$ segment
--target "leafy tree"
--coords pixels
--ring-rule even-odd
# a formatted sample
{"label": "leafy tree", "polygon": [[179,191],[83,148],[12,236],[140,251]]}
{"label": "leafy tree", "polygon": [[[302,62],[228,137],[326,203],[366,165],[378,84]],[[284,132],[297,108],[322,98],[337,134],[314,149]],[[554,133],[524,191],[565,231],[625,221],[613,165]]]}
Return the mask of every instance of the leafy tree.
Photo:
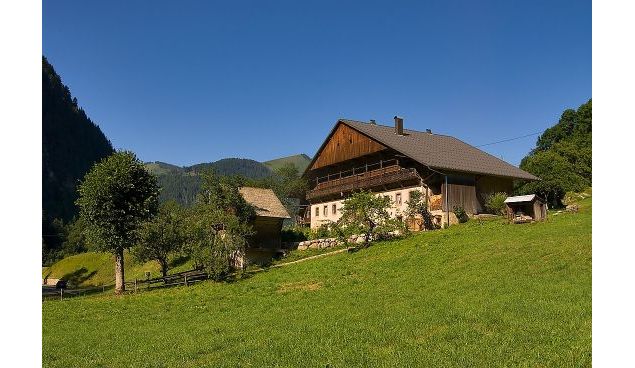
{"label": "leafy tree", "polygon": [[569,191],[579,191],[592,184],[592,101],[590,100],[576,110],[568,109],[563,112],[557,124],[547,129],[538,139],[535,148],[521,162],[520,168],[533,174],[542,179],[541,181],[525,183],[516,188],[516,192],[520,194],[529,193],[536,193],[546,198],[551,206],[561,206],[564,194]]}
{"label": "leafy tree", "polygon": [[255,216],[255,209],[249,204],[245,200],[239,192],[239,187],[244,184],[244,179],[237,176],[217,176],[213,170],[209,169],[202,172],[201,177],[202,181],[201,186],[201,190],[197,198],[197,205],[208,205],[214,208],[228,212],[238,217],[239,221],[250,222]]}
{"label": "leafy tree", "polygon": [[62,257],[63,254],[62,249],[62,245],[67,235],[67,229],[63,220],[56,218],[50,219],[43,215],[42,228],[42,262],[44,265],[48,265],[52,264]]}
{"label": "leafy tree", "polygon": [[231,270],[239,264],[239,259],[244,255],[248,240],[253,233],[252,227],[248,223],[240,221],[239,217],[232,213],[210,204],[200,204],[192,209],[192,214],[188,221],[187,229],[188,243],[188,252],[195,264],[196,268],[205,270],[212,279],[219,280],[223,279],[229,274]]}
{"label": "leafy tree", "polygon": [[66,238],[62,245],[63,253],[65,257],[68,256],[85,252],[88,250],[88,244],[86,234],[86,230],[87,226],[85,218],[79,217],[67,225],[67,232]]}
{"label": "leafy tree", "polygon": [[521,167],[542,179],[540,180],[527,183],[518,189],[519,194],[530,194],[535,193],[544,198],[550,205],[555,207],[562,206],[562,199],[567,191],[579,191],[590,185],[590,181],[575,173],[572,164],[556,152],[552,150],[539,152],[524,159]]}
{"label": "leafy tree", "polygon": [[183,248],[186,239],[184,211],[176,201],[169,201],[161,204],[157,216],[143,223],[138,232],[138,240],[137,244],[133,249],[133,253],[138,260],[144,262],[153,260],[160,264],[162,277],[167,276],[169,264],[169,257]]}
{"label": "leafy tree", "polygon": [[158,209],[158,189],[155,177],[146,171],[143,165],[131,151],[117,152],[95,165],[85,177],[79,188],[79,196],[77,203],[80,209],[80,215],[86,222],[87,226],[86,233],[89,243],[98,250],[112,252],[115,256],[115,292],[119,294],[125,291],[124,278],[124,249],[129,248],[136,243],[138,230],[142,223],[155,215]]}
{"label": "leafy tree", "polygon": [[363,234],[365,240],[363,246],[368,247],[372,241],[385,237],[390,232],[400,229],[399,220],[391,219],[388,210],[391,204],[390,198],[376,195],[368,191],[360,191],[354,193],[343,201],[343,206],[341,210],[342,215],[338,222],[338,226],[343,230],[345,235],[359,234]]}
{"label": "leafy tree", "polygon": [[238,189],[242,182],[241,178],[223,176],[218,178],[212,170],[206,170],[201,175],[202,180],[201,189],[188,221],[187,232],[189,245],[188,250],[197,267],[205,269],[211,277],[218,280],[226,277],[244,254],[249,238],[253,233],[251,222],[255,217],[255,209],[245,201]]}

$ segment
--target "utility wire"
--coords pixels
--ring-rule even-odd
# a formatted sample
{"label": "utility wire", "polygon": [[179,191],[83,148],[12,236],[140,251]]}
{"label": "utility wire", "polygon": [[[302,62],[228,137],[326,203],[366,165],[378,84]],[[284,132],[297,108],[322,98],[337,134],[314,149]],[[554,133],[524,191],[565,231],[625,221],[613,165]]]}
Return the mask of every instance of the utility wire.
{"label": "utility wire", "polygon": [[528,137],[541,134],[541,132],[534,132],[536,133],[532,133],[521,136],[516,137],[498,141],[484,144],[478,145],[474,147],[480,147],[502,143],[511,141]]}
{"label": "utility wire", "polygon": [[[526,134],[524,135],[492,142],[479,145],[473,146],[468,143],[462,141],[457,138],[451,136],[447,136],[458,140],[462,142],[471,147],[477,148],[480,147],[488,146],[501,143],[512,141],[532,136],[541,134],[541,132],[533,132],[535,133]],[[423,154],[439,154],[447,152],[453,151],[453,149],[443,149],[439,150],[432,150],[423,152]]]}

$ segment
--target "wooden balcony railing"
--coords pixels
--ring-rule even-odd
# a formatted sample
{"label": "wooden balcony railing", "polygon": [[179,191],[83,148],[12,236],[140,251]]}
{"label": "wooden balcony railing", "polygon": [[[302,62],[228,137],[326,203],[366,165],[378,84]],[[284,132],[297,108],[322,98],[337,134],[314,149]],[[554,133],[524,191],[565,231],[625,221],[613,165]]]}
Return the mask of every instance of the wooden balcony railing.
{"label": "wooden balcony railing", "polygon": [[396,163],[396,160],[384,161],[379,163],[365,166],[363,168],[380,167],[373,170],[363,170],[359,168],[354,169],[355,175],[342,176],[342,172],[316,179],[317,183],[316,187],[307,193],[307,199],[313,199],[356,190],[359,189],[365,189],[404,181],[417,179],[418,175],[414,170],[401,167]]}

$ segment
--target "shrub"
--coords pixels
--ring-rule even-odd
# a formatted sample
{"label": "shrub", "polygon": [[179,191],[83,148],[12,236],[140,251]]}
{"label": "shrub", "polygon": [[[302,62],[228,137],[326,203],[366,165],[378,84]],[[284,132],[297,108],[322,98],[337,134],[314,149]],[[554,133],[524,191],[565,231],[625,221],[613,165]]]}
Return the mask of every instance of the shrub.
{"label": "shrub", "polygon": [[312,240],[314,239],[318,239],[327,238],[331,237],[331,233],[332,223],[324,223],[321,225],[316,229],[311,230],[309,238]]}
{"label": "shrub", "polygon": [[505,215],[505,204],[504,202],[508,195],[504,192],[498,192],[496,193],[491,193],[485,197],[485,207],[488,213],[499,215]]}
{"label": "shrub", "polygon": [[311,232],[310,228],[302,227],[293,225],[295,226],[283,228],[281,232],[281,238],[282,242],[296,242],[308,240]]}
{"label": "shrub", "polygon": [[466,212],[462,206],[455,206],[453,209],[453,211],[457,218],[459,222],[460,223],[464,223],[468,221],[470,219],[469,218]]}
{"label": "shrub", "polygon": [[434,223],[432,215],[429,211],[427,207],[423,198],[423,194],[419,191],[412,191],[410,195],[410,199],[406,203],[407,207],[406,214],[409,217],[414,217],[417,215],[421,215],[423,220],[423,226],[425,230],[431,230],[439,228]]}

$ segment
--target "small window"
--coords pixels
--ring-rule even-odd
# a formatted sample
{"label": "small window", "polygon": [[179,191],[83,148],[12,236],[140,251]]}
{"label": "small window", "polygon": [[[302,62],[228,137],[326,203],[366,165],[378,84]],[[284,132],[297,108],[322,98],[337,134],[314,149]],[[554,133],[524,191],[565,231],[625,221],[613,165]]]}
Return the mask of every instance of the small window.
{"label": "small window", "polygon": [[326,204],[323,208],[323,212],[324,216],[327,216],[328,214],[328,207]]}
{"label": "small window", "polygon": [[333,204],[332,207],[332,214],[334,215],[336,214],[337,208],[336,204]]}
{"label": "small window", "polygon": [[402,204],[402,200],[401,193],[397,193],[395,196],[395,200],[396,204],[400,206]]}
{"label": "small window", "polygon": [[319,208],[317,205],[315,208],[315,216],[318,217],[319,217]]}

